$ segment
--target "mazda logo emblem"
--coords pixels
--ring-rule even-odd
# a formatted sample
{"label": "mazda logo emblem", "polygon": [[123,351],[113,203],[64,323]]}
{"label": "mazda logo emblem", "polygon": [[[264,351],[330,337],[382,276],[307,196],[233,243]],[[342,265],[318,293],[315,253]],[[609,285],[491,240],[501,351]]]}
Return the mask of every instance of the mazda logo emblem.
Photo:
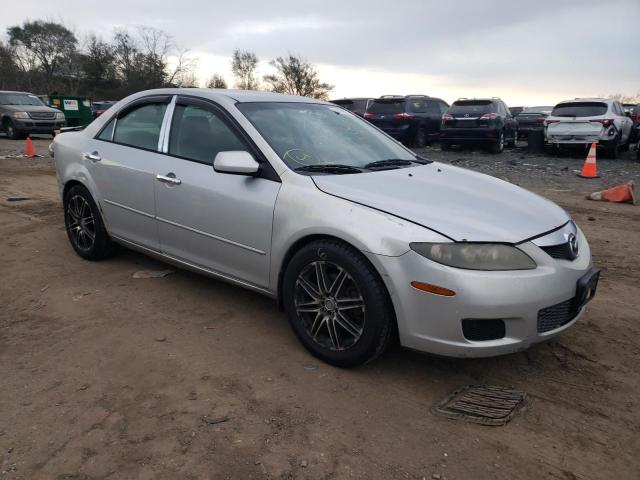
{"label": "mazda logo emblem", "polygon": [[469,117],[469,115],[467,112],[465,115],[464,113],[464,117]]}
{"label": "mazda logo emblem", "polygon": [[579,248],[577,238],[572,232],[568,237],[568,243],[570,251],[574,259],[578,256],[578,252]]}

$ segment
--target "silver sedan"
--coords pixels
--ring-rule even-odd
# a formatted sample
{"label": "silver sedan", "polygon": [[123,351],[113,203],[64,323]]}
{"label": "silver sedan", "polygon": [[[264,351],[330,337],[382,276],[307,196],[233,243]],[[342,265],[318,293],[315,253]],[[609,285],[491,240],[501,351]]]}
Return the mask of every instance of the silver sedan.
{"label": "silver sedan", "polygon": [[555,335],[575,323],[594,294],[598,278],[586,238],[564,210],[549,201],[504,181],[422,158],[359,117],[335,105],[312,99],[249,91],[163,89],[138,93],[119,102],[82,131],[59,134],[52,145],[69,241],[80,257],[96,261],[112,255],[115,242],[177,265],[275,297],[286,312],[295,335],[312,354],[331,364],[346,367],[368,362],[382,353],[396,330],[403,346],[440,355],[468,357],[492,356],[521,350]]}

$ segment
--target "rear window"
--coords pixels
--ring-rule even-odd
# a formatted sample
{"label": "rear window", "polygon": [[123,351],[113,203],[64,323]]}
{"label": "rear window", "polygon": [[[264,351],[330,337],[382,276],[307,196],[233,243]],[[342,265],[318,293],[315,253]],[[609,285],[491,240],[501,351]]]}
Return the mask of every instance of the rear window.
{"label": "rear window", "polygon": [[551,106],[540,106],[536,107],[528,107],[523,109],[521,113],[522,114],[542,114],[549,115],[553,109],[553,107]]}
{"label": "rear window", "polygon": [[365,112],[367,108],[367,99],[358,99],[354,100],[348,99],[342,100],[335,100],[331,102],[344,108],[351,111]]}
{"label": "rear window", "polygon": [[600,102],[573,102],[569,103],[565,103],[556,105],[551,114],[552,116],[569,117],[587,117],[600,116],[606,114],[608,109],[607,104]]}
{"label": "rear window", "polygon": [[368,112],[375,114],[390,114],[403,113],[405,110],[405,98],[400,100],[374,100],[373,104],[369,108]]}
{"label": "rear window", "polygon": [[479,114],[492,113],[496,112],[496,106],[491,100],[463,100],[454,102],[449,111],[450,114]]}

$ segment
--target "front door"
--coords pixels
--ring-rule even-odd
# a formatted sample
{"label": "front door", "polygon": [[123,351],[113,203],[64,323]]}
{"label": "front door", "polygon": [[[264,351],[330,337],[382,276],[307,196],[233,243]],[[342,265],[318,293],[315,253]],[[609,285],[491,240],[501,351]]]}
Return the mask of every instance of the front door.
{"label": "front door", "polygon": [[223,111],[214,105],[202,100],[179,97],[174,110],[166,153],[156,166],[157,179],[155,185],[157,218],[161,250],[168,255],[226,276],[264,288],[268,287],[272,224],[275,202],[281,183],[265,178],[214,172],[213,161],[218,152],[246,150],[256,155],[246,140]]}

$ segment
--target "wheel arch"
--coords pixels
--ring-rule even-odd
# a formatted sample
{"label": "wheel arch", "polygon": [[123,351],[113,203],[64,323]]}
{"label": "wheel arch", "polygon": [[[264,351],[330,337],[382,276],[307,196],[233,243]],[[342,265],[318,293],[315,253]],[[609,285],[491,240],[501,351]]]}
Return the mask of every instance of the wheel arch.
{"label": "wheel arch", "polygon": [[397,325],[395,307],[393,302],[387,285],[383,278],[383,276],[377,267],[354,245],[348,241],[334,235],[321,233],[315,233],[306,235],[298,239],[289,246],[279,267],[277,282],[277,301],[279,310],[284,310],[283,299],[283,290],[282,285],[284,274],[289,263],[293,257],[301,248],[315,241],[322,240],[332,240],[343,244],[351,248],[356,252],[358,252],[364,261],[371,266],[383,286],[394,317],[394,321]]}

